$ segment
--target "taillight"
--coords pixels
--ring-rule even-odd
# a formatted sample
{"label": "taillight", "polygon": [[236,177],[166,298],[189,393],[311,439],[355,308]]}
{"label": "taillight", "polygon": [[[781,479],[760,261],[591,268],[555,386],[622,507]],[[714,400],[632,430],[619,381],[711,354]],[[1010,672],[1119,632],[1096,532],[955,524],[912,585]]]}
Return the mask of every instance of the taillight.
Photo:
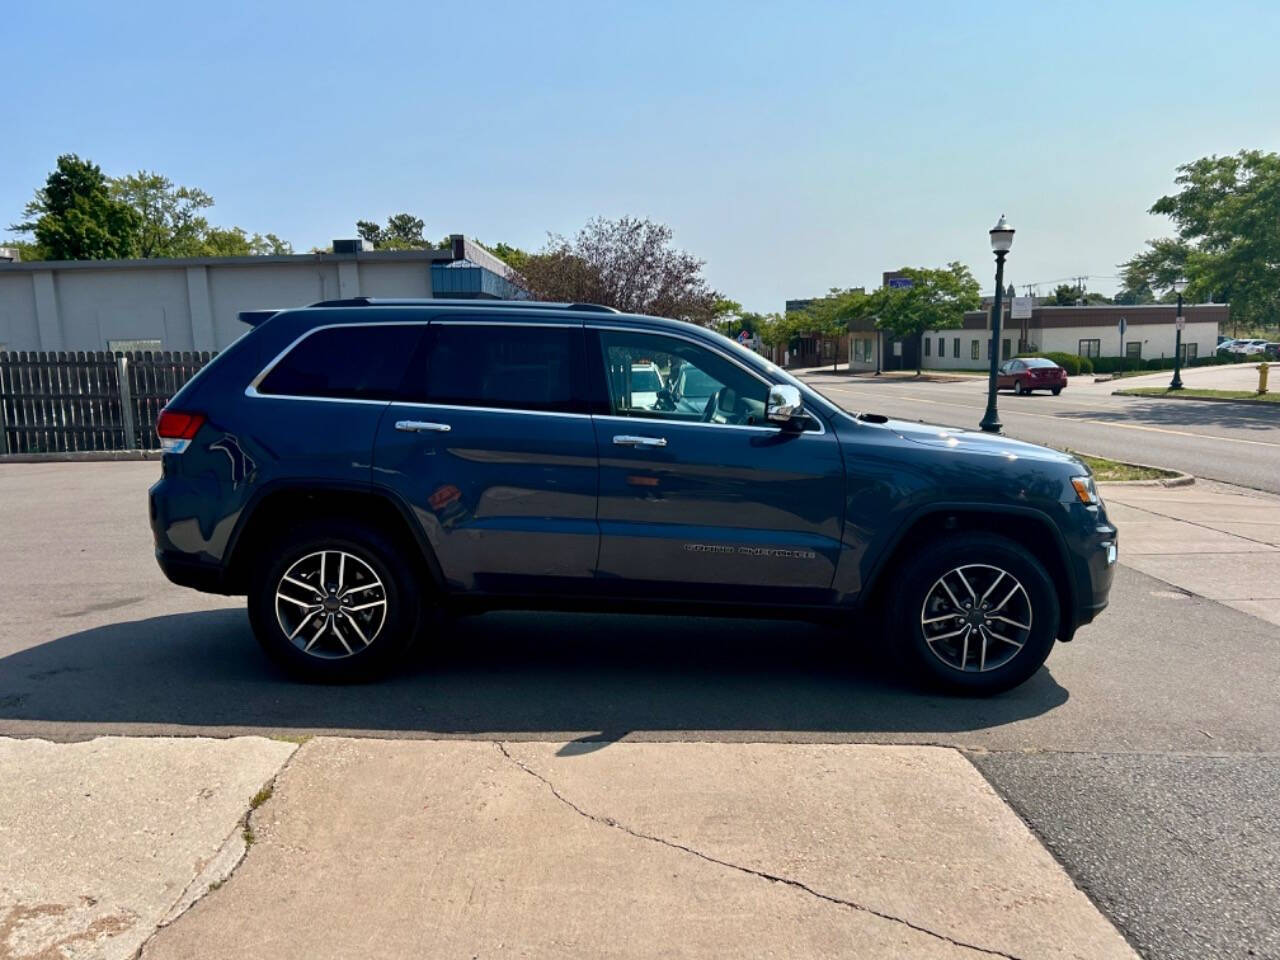
{"label": "taillight", "polygon": [[161,443],[162,452],[170,453],[183,453],[206,419],[205,414],[176,411],[165,409],[160,413],[156,426],[156,431]]}

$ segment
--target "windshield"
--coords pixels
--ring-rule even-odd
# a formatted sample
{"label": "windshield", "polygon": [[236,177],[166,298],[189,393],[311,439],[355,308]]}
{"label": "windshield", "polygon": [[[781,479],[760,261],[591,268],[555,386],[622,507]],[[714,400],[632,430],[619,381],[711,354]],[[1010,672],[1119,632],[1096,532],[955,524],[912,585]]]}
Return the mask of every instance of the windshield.
{"label": "windshield", "polygon": [[720,388],[720,384],[707,374],[699,369],[692,367],[685,367],[682,372],[681,382],[682,386],[681,392],[683,396],[698,398],[708,397]]}
{"label": "windshield", "polygon": [[633,368],[631,374],[631,388],[633,392],[651,392],[655,393],[661,390],[662,386],[657,372],[651,368]]}

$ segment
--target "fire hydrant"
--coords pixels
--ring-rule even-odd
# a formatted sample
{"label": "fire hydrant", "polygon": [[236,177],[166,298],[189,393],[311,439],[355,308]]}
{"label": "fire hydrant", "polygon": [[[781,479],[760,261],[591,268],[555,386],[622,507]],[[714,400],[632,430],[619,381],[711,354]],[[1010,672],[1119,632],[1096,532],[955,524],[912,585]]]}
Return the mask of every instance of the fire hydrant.
{"label": "fire hydrant", "polygon": [[1259,381],[1257,393],[1261,395],[1267,394],[1267,389],[1269,365],[1265,362],[1261,362],[1257,368],[1259,375]]}

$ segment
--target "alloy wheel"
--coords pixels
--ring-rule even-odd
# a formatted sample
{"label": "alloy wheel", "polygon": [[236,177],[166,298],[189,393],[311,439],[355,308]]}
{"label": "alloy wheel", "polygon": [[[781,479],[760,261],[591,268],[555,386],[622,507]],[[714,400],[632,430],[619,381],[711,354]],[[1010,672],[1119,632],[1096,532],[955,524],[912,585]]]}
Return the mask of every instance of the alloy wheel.
{"label": "alloy wheel", "polygon": [[306,654],[323,659],[341,659],[359,653],[375,641],[387,619],[388,598],[385,586],[369,564],[353,554],[340,550],[322,550],[305,555],[285,571],[276,589],[275,610],[280,628],[291,643]]}
{"label": "alloy wheel", "polygon": [[925,597],[921,614],[921,629],[930,652],[950,668],[962,672],[987,672],[1005,666],[1019,654],[1030,636],[1033,612],[1029,595],[1021,583],[1008,571],[994,565],[970,564],[951,569],[938,578]]}

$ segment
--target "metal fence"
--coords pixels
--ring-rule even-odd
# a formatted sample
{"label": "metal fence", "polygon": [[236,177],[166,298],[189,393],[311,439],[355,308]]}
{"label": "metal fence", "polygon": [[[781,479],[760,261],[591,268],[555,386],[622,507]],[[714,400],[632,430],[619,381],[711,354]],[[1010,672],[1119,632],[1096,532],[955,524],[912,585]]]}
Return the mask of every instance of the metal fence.
{"label": "metal fence", "polygon": [[216,354],[209,352],[143,352],[123,353],[93,352],[0,352],[0,454],[146,449],[158,449],[159,443],[153,428],[162,406]]}

